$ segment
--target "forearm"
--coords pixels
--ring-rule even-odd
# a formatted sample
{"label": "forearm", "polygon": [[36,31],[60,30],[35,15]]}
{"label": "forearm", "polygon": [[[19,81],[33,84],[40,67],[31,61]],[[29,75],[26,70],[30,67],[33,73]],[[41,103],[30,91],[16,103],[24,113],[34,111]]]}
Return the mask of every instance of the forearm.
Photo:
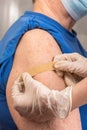
{"label": "forearm", "polygon": [[87,104],[87,78],[84,79],[78,83],[74,86],[73,87],[73,88],[72,91],[73,89],[72,94],[72,110],[76,108],[85,104]]}

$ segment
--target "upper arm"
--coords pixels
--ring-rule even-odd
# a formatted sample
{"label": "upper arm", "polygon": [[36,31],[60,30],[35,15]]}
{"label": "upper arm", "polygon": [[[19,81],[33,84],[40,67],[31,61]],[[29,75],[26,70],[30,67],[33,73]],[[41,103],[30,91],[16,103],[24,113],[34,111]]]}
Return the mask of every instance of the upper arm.
{"label": "upper arm", "polygon": [[[39,29],[35,29],[35,30],[30,31],[25,34],[21,40],[19,45],[16,51],[16,52],[13,65],[11,75],[15,75],[16,73],[16,76],[14,77],[16,77],[23,72],[27,71],[27,73],[29,69],[38,65],[50,62],[52,61],[54,56],[57,54],[61,53],[61,51],[56,42],[50,34],[44,31]],[[63,79],[62,79],[59,77],[58,76],[54,71],[48,71],[43,73],[42,73],[35,76],[34,78],[35,78],[47,85],[49,87],[51,87],[55,89],[62,89],[64,88],[64,84]],[[50,82],[53,81],[55,82]],[[49,79],[48,77],[49,75]]]}
{"label": "upper arm", "polygon": [[[25,34],[22,38],[18,46],[16,51],[12,68],[9,78],[7,86],[7,91],[6,89],[8,105],[13,118],[15,121],[18,127],[21,127],[19,126],[23,124],[20,122],[22,122],[27,126],[26,120],[25,122],[20,116],[14,109],[12,105],[11,92],[11,87],[14,81],[21,73],[27,71],[27,73],[29,69],[37,65],[50,62],[51,60],[52,62],[53,57],[57,54],[61,53],[60,49],[57,44],[56,42],[51,35],[44,31],[39,29],[35,29],[35,30],[30,31]],[[57,76],[57,74],[53,71],[46,71],[48,72],[44,72],[35,76],[34,78],[43,83],[51,89],[63,89],[65,86],[63,79]]]}
{"label": "upper arm", "polygon": [[[25,126],[27,125],[20,116],[14,109],[12,104],[11,93],[11,86],[12,86],[15,79],[23,72],[27,71],[31,68],[41,64],[50,62],[56,54],[61,53],[61,52],[55,41],[52,37],[51,35],[46,32],[41,30],[36,29],[26,33],[22,38],[18,46],[16,51],[12,68],[8,81],[6,93],[7,93],[7,100],[9,108],[13,118],[17,125],[18,126],[20,127],[22,121],[25,125]],[[64,88],[64,83],[62,79],[56,75],[56,73],[52,71],[47,71],[49,72],[44,72],[33,77],[40,81],[46,85],[51,89],[59,89]]]}

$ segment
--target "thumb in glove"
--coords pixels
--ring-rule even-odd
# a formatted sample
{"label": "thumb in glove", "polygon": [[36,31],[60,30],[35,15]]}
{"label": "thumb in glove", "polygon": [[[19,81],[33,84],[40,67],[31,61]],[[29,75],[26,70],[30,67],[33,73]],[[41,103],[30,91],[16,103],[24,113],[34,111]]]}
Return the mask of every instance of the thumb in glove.
{"label": "thumb in glove", "polygon": [[65,89],[61,91],[53,90],[51,90],[41,83],[36,80],[35,80],[26,72],[19,76],[18,78],[14,83],[12,87],[12,95],[14,108],[17,110],[20,115],[30,120],[32,120],[38,122],[44,122],[49,120],[55,117],[60,118],[64,118],[68,115],[71,110],[72,102],[71,98],[72,96],[72,87],[68,87]]}
{"label": "thumb in glove", "polygon": [[77,53],[73,53],[71,54],[64,54],[55,56],[54,61],[55,62],[54,66],[57,71],[60,70],[58,71],[63,71],[73,73],[79,76],[84,78],[85,77],[87,76],[87,68],[86,70],[87,66],[86,68],[87,60],[87,59],[79,54]]}

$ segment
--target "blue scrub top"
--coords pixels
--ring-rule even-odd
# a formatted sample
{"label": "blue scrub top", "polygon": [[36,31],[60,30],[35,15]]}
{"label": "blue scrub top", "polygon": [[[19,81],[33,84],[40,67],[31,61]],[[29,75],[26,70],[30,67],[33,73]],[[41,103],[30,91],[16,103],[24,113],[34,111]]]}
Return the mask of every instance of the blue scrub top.
{"label": "blue scrub top", "polygon": [[[54,38],[60,47],[62,53],[68,53],[77,52],[86,57],[87,57],[87,53],[86,52],[82,46],[77,38],[76,34],[74,31],[71,33],[57,22],[54,20],[42,14],[28,11],[24,13],[24,15],[19,18],[9,29],[6,33],[5,35],[0,42],[0,127],[2,127],[6,130],[17,130],[15,124],[12,119],[7,105],[6,96],[6,86],[8,79],[12,66],[16,49],[22,36],[28,31],[37,28],[42,29],[50,33]],[[80,113],[81,117],[82,125],[83,130],[86,130],[87,128],[87,105],[83,105],[85,106],[80,107]]]}

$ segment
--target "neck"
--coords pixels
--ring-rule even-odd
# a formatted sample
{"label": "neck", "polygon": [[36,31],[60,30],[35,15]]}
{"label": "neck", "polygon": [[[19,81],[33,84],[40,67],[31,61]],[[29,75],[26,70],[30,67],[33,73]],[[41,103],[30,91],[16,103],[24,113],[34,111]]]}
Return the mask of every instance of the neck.
{"label": "neck", "polygon": [[37,0],[34,5],[34,11],[37,12],[44,14],[55,20],[59,23],[64,27],[70,31],[72,31],[72,27],[74,26],[75,22],[67,12],[63,6],[60,0],[50,0],[50,3],[49,0]]}

